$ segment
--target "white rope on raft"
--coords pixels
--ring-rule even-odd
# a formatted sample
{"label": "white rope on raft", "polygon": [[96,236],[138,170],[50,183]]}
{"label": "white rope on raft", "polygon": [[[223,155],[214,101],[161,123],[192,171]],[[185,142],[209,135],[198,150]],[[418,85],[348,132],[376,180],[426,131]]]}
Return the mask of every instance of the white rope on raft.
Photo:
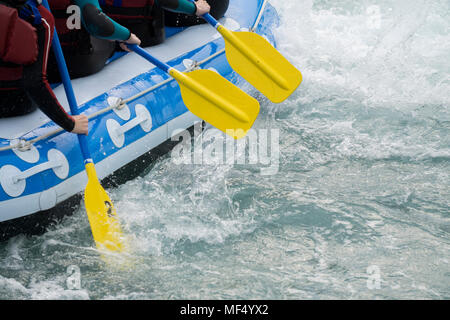
{"label": "white rope on raft", "polygon": [[265,10],[267,4],[269,0],[264,0],[264,1],[259,12],[259,14],[254,24],[250,30],[251,32],[255,32],[258,25],[259,25],[260,21],[261,20]]}
{"label": "white rope on raft", "polygon": [[[89,115],[88,118],[89,120],[93,119],[114,109],[119,109],[119,110],[129,103],[140,98],[141,97],[148,94],[165,85],[175,80],[174,78],[169,78],[127,99],[120,99],[114,104]],[[63,128],[58,128],[45,134],[30,140],[20,139],[18,143],[5,147],[0,148],[0,152],[9,150],[16,149],[20,151],[25,151],[29,150],[34,144],[38,142],[59,134],[65,131]],[[184,72],[188,72],[192,71],[196,69],[207,62],[224,53],[226,49],[223,49],[208,57],[201,61],[196,63],[188,68],[186,68]],[[264,10],[269,0],[265,0],[262,6],[258,16],[253,26],[250,30],[251,32],[255,32],[257,26],[258,26],[264,12]]]}

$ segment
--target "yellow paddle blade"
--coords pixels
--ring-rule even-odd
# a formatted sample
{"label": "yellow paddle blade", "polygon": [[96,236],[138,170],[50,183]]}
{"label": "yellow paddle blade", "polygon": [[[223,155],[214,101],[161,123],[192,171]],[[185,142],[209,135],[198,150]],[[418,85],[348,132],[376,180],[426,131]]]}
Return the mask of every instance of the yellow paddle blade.
{"label": "yellow paddle blade", "polygon": [[280,103],[289,97],[298,87],[302,81],[302,74],[262,36],[252,32],[232,32],[223,26],[219,26],[217,30],[221,33],[225,40],[225,48],[228,61],[233,69],[269,99],[273,102]]}
{"label": "yellow paddle blade", "polygon": [[123,247],[123,235],[117,218],[115,209],[108,195],[100,184],[95,169],[94,164],[90,163],[86,164],[86,169],[88,176],[88,183],[85,192],[85,205],[93,236],[97,246],[100,249],[105,249],[113,251],[122,251]]}
{"label": "yellow paddle blade", "polygon": [[218,129],[237,139],[244,137],[255,121],[259,113],[260,106],[257,100],[250,96],[217,73],[209,70],[197,70],[187,73],[183,73],[171,68],[169,72],[179,83],[183,100],[188,109],[194,114],[206,121]]}

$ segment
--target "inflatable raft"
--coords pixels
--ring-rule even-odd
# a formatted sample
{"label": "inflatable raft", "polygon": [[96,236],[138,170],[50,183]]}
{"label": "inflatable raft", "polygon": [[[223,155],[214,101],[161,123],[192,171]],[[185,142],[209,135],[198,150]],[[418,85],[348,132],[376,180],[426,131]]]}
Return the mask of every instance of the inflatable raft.
{"label": "inflatable raft", "polygon": [[[173,79],[135,54],[131,53],[113,60],[98,74],[71,81],[82,113],[90,117],[89,146],[100,180],[116,175],[140,159],[171,150],[164,145],[171,144],[171,137],[180,130],[191,128],[195,122],[202,121],[187,110],[181,98],[179,87]],[[31,114],[16,118],[0,119],[0,239],[8,234],[26,232],[55,211],[66,211],[78,203],[88,180],[76,135],[65,132],[47,118],[40,110]],[[163,44],[146,49],[158,58],[181,71],[199,68],[214,70],[235,84],[239,79],[229,65],[225,57],[224,40],[209,24],[203,24],[185,28],[166,27],[167,39]],[[227,14],[219,21],[232,30],[252,30],[264,36],[275,45],[272,31],[278,22],[277,13],[267,0],[231,0]],[[62,84],[53,90],[65,108],[69,109]],[[135,173],[127,175],[123,181],[135,177]]]}

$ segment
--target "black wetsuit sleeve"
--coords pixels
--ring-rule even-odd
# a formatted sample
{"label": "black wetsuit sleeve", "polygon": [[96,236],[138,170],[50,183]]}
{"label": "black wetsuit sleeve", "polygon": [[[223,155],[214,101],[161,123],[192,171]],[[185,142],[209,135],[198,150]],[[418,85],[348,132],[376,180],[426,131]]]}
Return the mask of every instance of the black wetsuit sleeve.
{"label": "black wetsuit sleeve", "polygon": [[125,41],[129,39],[131,34],[129,30],[116,22],[103,13],[98,1],[99,0],[75,0],[73,2],[81,8],[82,18],[83,23],[88,32],[95,37],[103,39],[112,40]]}
{"label": "black wetsuit sleeve", "polygon": [[23,68],[23,83],[25,91],[29,96],[50,119],[66,130],[70,132],[74,129],[75,123],[73,119],[68,115],[58,101],[47,79],[46,72],[48,54],[50,44],[49,37],[50,33],[46,25],[43,24],[36,27],[37,31],[39,50],[38,57],[36,62]]}

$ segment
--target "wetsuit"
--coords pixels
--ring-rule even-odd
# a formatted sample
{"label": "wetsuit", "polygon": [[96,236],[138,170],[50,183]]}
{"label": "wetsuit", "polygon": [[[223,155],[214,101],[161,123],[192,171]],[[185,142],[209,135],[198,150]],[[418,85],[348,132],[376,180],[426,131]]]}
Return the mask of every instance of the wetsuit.
{"label": "wetsuit", "polygon": [[122,25],[126,27],[140,39],[142,47],[148,47],[162,43],[165,39],[165,12],[169,11],[193,15],[197,10],[196,5],[188,0],[99,0],[100,4],[105,13],[110,17]]}
{"label": "wetsuit", "polygon": [[[130,35],[130,31],[126,28],[116,22],[103,13],[99,3],[105,5],[105,0],[72,0],[71,2],[81,8],[81,17],[83,25],[92,36],[102,39],[124,41],[129,39]],[[154,4],[168,10],[188,14],[195,14],[197,9],[195,4],[188,0],[154,0]],[[53,12],[53,5],[52,3],[61,1],[55,0],[50,0],[50,4]],[[128,1],[126,0],[120,0],[119,2]]]}
{"label": "wetsuit", "polygon": [[[38,8],[41,17],[40,22],[34,25],[33,16],[25,20],[34,26],[37,38],[37,46],[38,50],[35,62],[25,65],[19,65],[0,59],[0,66],[4,76],[8,76],[8,80],[0,78],[0,117],[8,117],[24,115],[35,110],[37,106],[52,120],[60,126],[69,132],[73,130],[75,123],[73,119],[67,114],[56,98],[47,80],[46,71],[49,52],[53,35],[54,25],[54,20],[51,14],[40,4]],[[17,73],[16,77],[13,76]]]}
{"label": "wetsuit", "polygon": [[130,39],[130,31],[126,28],[116,22],[103,13],[98,0],[73,0],[72,2],[81,8],[81,17],[83,25],[92,36],[102,39],[124,41]]}
{"label": "wetsuit", "polygon": [[[79,6],[81,10],[81,16],[83,24],[92,36],[102,39],[124,41],[129,39],[130,35],[130,31],[104,14],[99,4],[99,0],[73,0],[73,3]],[[158,5],[163,8],[169,10],[181,13],[190,14],[195,14],[197,10],[196,5],[192,2],[188,0],[154,0],[154,5]],[[105,2],[100,0],[100,4]],[[127,1],[128,0],[122,0],[118,2]]]}
{"label": "wetsuit", "polygon": [[[142,41],[142,46],[154,45],[162,42],[165,37],[163,19],[157,21],[151,13],[154,8],[164,8],[175,11],[192,14],[196,12],[196,5],[188,0],[143,0],[139,1],[121,0],[49,0],[51,10],[56,19],[56,26],[70,75],[72,79],[83,77],[99,72],[105,66],[107,61],[119,47],[110,41],[125,41],[129,39],[131,34],[130,28]],[[80,9],[82,25],[82,29],[69,29],[67,24],[74,12],[67,12],[67,8],[72,5],[77,5]],[[49,80],[53,83],[61,81],[55,58],[51,52],[49,61],[48,74]],[[145,12],[144,17],[141,16],[141,12]],[[132,14],[127,15],[131,8]],[[158,14],[163,17],[162,11]]]}
{"label": "wetsuit", "polygon": [[[83,77],[99,72],[105,66],[107,61],[114,53],[116,47],[114,41],[123,41],[128,40],[131,34],[129,30],[113,20],[103,13],[99,5],[98,0],[50,0],[49,2],[52,13],[55,17],[56,23],[56,28],[59,36],[69,72],[72,79]],[[51,52],[49,61],[48,72],[50,82],[55,83],[61,81],[55,57]],[[68,26],[68,22],[74,18],[74,12],[67,12],[68,6],[75,5],[80,8],[81,20],[81,28],[73,28],[73,26]]]}

